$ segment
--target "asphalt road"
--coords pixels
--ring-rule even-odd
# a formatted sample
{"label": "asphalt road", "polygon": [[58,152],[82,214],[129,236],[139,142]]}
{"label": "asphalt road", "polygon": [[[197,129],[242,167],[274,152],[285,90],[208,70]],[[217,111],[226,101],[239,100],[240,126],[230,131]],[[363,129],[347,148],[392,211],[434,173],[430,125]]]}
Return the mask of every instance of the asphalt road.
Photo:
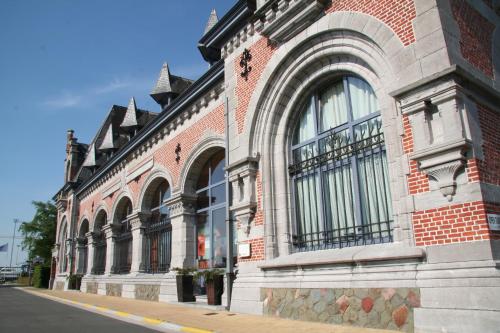
{"label": "asphalt road", "polygon": [[125,333],[158,333],[158,331],[150,329],[101,315],[30,294],[20,291],[8,286],[0,286],[0,333],[46,333],[52,333],[65,332],[76,333],[80,332],[103,333],[112,333],[116,332]]}

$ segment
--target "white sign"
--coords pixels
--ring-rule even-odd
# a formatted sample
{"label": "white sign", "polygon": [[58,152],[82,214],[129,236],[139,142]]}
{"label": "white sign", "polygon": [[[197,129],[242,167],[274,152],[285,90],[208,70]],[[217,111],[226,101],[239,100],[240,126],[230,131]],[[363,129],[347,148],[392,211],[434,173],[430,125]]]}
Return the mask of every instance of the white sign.
{"label": "white sign", "polygon": [[500,215],[498,214],[487,214],[487,218],[489,227],[491,231],[500,231]]}
{"label": "white sign", "polygon": [[250,257],[251,253],[251,248],[250,243],[241,243],[243,244],[238,244],[238,256],[241,257]]}

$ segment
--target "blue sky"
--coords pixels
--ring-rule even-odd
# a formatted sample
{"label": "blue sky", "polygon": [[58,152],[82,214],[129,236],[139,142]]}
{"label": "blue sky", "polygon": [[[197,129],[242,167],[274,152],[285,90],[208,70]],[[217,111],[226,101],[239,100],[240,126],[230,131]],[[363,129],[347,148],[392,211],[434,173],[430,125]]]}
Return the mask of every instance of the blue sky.
{"label": "blue sky", "polygon": [[[127,106],[130,97],[135,96],[138,107],[160,112],[158,106],[149,96],[164,61],[168,62],[171,73],[195,79],[208,69],[196,47],[203,32],[211,10],[215,8],[220,18],[234,4],[235,0],[149,0],[145,1],[119,0],[110,1],[78,0],[48,0],[44,1],[2,0],[0,4],[0,110],[1,117],[0,150],[2,158],[0,165],[0,245],[9,242],[9,248],[14,225],[13,219],[30,220],[33,216],[32,200],[45,201],[51,198],[63,184],[66,129],[72,128],[80,142],[88,143],[94,135],[111,106],[115,104]],[[0,266],[9,264],[10,253],[0,252]],[[24,261],[25,255],[20,250],[17,261]],[[14,248],[14,263],[17,254]]]}

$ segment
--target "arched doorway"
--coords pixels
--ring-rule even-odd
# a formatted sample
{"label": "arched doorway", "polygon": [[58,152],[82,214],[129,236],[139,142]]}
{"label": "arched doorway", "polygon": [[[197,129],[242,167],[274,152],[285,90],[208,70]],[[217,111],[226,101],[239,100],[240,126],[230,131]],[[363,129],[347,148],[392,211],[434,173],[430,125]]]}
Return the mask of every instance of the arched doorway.
{"label": "arched doorway", "polygon": [[115,241],[115,268],[113,273],[124,274],[130,273],[132,261],[132,236],[130,219],[128,217],[132,212],[132,201],[127,197],[123,197],[117,205],[113,222],[118,227],[118,232]]}
{"label": "arched doorway", "polygon": [[91,273],[96,275],[100,275],[104,274],[106,262],[106,251],[107,247],[105,235],[103,228],[107,222],[107,215],[104,210],[100,210],[95,219],[94,224],[94,237],[93,242],[94,250],[93,263]]}

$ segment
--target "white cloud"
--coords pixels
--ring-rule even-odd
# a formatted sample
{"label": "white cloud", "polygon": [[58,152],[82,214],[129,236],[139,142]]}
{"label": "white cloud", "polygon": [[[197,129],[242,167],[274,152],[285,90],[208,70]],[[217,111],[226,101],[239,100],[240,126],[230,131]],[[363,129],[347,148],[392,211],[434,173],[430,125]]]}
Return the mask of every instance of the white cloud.
{"label": "white cloud", "polygon": [[65,91],[58,96],[56,96],[45,101],[43,103],[45,106],[50,107],[55,109],[59,109],[71,107],[78,105],[81,101],[82,100],[82,96],[78,95]]}
{"label": "white cloud", "polygon": [[132,86],[133,82],[131,80],[127,79],[119,79],[115,78],[114,80],[108,83],[101,86],[99,86],[93,89],[93,93],[98,94],[105,94],[109,93]]}

